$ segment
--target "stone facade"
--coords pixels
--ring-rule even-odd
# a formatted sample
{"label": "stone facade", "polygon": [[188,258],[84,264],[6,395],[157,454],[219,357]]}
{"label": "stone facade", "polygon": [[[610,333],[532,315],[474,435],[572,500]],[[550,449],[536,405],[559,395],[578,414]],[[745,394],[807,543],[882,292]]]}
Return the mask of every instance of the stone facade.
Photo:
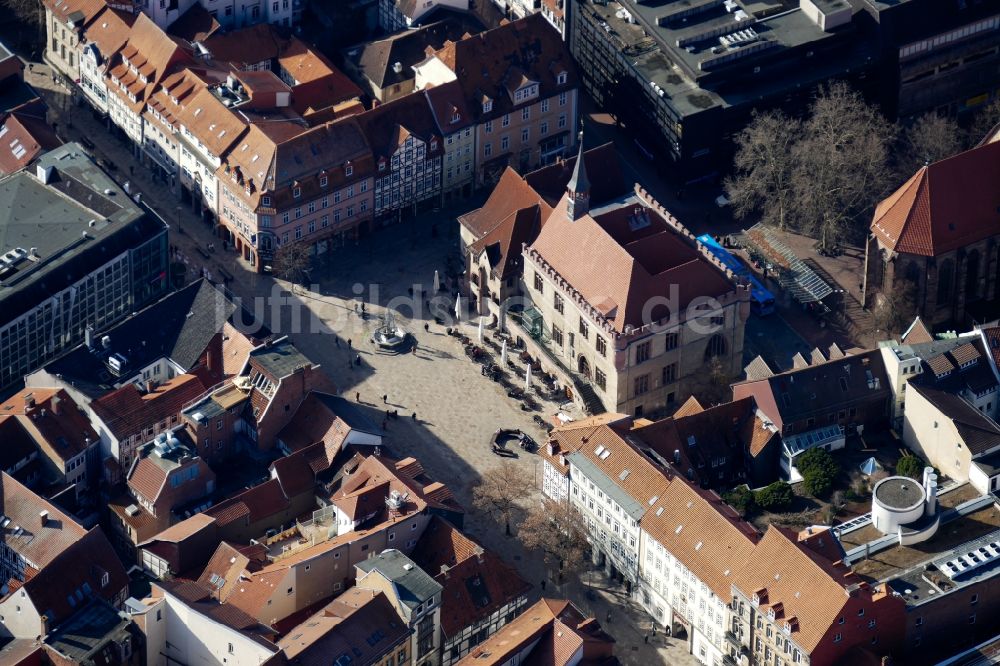
{"label": "stone facade", "polygon": [[1000,296],[1000,233],[967,246],[932,257],[894,252],[887,248],[873,235],[869,237],[866,247],[864,282],[863,286],[865,307],[874,307],[884,295],[897,293],[897,289],[907,288],[904,281],[915,282],[915,312],[932,330],[966,323],[969,305],[978,301],[990,301]]}

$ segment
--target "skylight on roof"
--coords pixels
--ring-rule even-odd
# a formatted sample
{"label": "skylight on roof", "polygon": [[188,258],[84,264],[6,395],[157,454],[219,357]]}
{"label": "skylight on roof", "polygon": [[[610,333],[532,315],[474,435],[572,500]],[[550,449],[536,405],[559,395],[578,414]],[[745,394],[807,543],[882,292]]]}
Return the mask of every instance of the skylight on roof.
{"label": "skylight on roof", "polygon": [[601,460],[605,460],[606,459],[610,456],[610,450],[605,449],[599,456]]}
{"label": "skylight on roof", "polygon": [[626,480],[630,473],[628,469],[624,469],[619,475],[619,479],[623,481]]}
{"label": "skylight on roof", "polygon": [[604,452],[605,448],[603,445],[599,445],[594,451],[595,455],[599,456]]}
{"label": "skylight on roof", "polygon": [[657,510],[655,515],[658,516],[659,516],[663,513],[664,509],[663,507],[659,507]]}
{"label": "skylight on roof", "polygon": [[651,506],[659,499],[659,496],[654,496],[648,501],[648,505]]}
{"label": "skylight on roof", "polygon": [[682,523],[680,526],[679,524],[675,530],[675,534],[680,534],[683,528],[683,527]]}
{"label": "skylight on roof", "polygon": [[703,545],[703,541],[699,541],[694,547],[696,551],[700,551]]}

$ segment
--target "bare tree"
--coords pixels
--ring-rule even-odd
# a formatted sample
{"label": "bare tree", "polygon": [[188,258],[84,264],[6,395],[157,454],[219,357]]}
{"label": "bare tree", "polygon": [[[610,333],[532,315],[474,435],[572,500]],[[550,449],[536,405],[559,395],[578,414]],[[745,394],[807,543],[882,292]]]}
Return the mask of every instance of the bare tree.
{"label": "bare tree", "polygon": [[966,142],[967,146],[971,148],[979,144],[1000,122],[1000,99],[994,101],[977,112],[972,122],[968,127]]}
{"label": "bare tree", "polygon": [[705,381],[697,392],[699,401],[707,405],[715,405],[727,402],[732,399],[731,378],[727,372],[721,358],[717,356],[710,359],[707,364],[707,372]]}
{"label": "bare tree", "polygon": [[929,113],[918,118],[901,132],[895,160],[899,183],[909,178],[915,171],[924,165],[935,162],[960,152],[963,148],[965,138],[962,131],[954,120]]}
{"label": "bare tree", "polygon": [[587,538],[586,526],[580,514],[567,502],[557,502],[547,499],[530,510],[518,530],[518,536],[525,548],[542,552],[547,565],[556,570],[560,583],[567,576],[576,574],[585,568],[590,547]]}
{"label": "bare tree", "polygon": [[918,285],[913,281],[904,277],[899,277],[895,282],[891,289],[876,295],[876,301],[872,310],[874,331],[876,340],[890,337],[895,333],[902,331],[916,317],[917,305]]}
{"label": "bare tree", "polygon": [[736,138],[735,175],[725,183],[736,213],[741,218],[755,213],[765,223],[796,229],[817,238],[821,248],[834,247],[847,238],[858,239],[864,237],[875,204],[887,191],[891,178],[887,178],[888,152],[894,133],[893,128],[846,83],[834,83],[824,89],[812,106],[808,118],[802,123],[777,112],[757,116]]}
{"label": "bare tree", "polygon": [[803,228],[819,241],[820,249],[836,247],[842,240],[864,238],[874,206],[886,193],[890,183],[886,177],[890,142],[894,134],[891,126],[846,83],[838,82],[825,88],[812,106],[810,115],[804,124],[802,138],[793,148],[795,166],[792,182],[798,213],[801,217]]}
{"label": "bare tree", "polygon": [[31,25],[40,25],[42,21],[41,17],[42,7],[40,0],[0,0],[0,7],[10,12],[24,23]]}
{"label": "bare tree", "polygon": [[301,242],[291,242],[280,245],[275,253],[273,265],[273,273],[279,277],[294,282],[303,279],[311,264],[311,255],[310,246]]}
{"label": "bare tree", "polygon": [[736,216],[741,219],[756,213],[763,222],[784,229],[794,204],[794,194],[790,186],[794,167],[791,147],[801,139],[802,123],[776,111],[761,114],[755,114],[747,128],[736,137],[736,153],[734,159],[734,175],[726,179],[725,189]]}
{"label": "bare tree", "polygon": [[531,493],[534,487],[530,478],[510,460],[504,460],[497,466],[484,473],[480,481],[472,488],[473,506],[489,514],[497,522],[503,525],[507,536],[511,535],[511,521],[519,501]]}

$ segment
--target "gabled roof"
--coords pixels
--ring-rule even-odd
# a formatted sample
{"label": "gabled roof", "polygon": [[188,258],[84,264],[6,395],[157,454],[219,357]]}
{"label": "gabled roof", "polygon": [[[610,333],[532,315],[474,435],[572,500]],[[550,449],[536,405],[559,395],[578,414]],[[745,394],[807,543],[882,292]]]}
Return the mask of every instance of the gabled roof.
{"label": "gabled roof", "polygon": [[293,417],[277,436],[292,452],[319,442],[327,444],[330,459],[336,455],[345,440],[353,430],[378,435],[382,434],[381,429],[377,426],[351,402],[338,396],[313,390],[299,405]]}
{"label": "gabled roof", "polygon": [[57,21],[64,23],[72,21],[76,28],[80,28],[89,23],[106,7],[105,0],[45,0],[44,4],[52,13]]}
{"label": "gabled roof", "polygon": [[[647,323],[650,313],[645,311],[652,298],[678,293],[677,307],[684,308],[697,297],[719,297],[736,289],[726,275],[699,252],[695,244],[638,196],[628,196],[572,220],[566,214],[567,199],[565,195],[549,216],[529,251],[537,254],[577,291],[620,334],[626,326],[639,327]],[[651,314],[657,321],[671,314],[664,308]],[[579,252],[582,247],[589,249],[586,253]]]}
{"label": "gabled roof", "polygon": [[128,583],[128,577],[121,562],[100,527],[94,527],[72,543],[31,578],[25,582],[22,589],[28,594],[39,613],[49,615],[50,626],[55,627],[74,613],[76,609],[83,606],[87,598],[96,595],[112,603]]}
{"label": "gabled roof", "polygon": [[[97,397],[113,389],[113,379],[103,361],[109,352],[121,353],[127,357],[129,368],[141,368],[163,357],[169,358],[186,371],[193,368],[212,340],[235,311],[235,305],[206,280],[199,280],[171,294],[110,329],[97,332],[94,337],[96,352],[89,351],[83,344],[44,367],[51,375],[59,375],[77,389],[93,397]],[[103,350],[101,340],[107,335],[111,349]]]}
{"label": "gabled roof", "polygon": [[358,98],[363,94],[359,87],[338,69],[324,56],[296,37],[292,37],[278,55],[277,62],[284,79],[290,81],[293,88],[292,106],[301,114],[333,106],[342,102]]}
{"label": "gabled roof", "polygon": [[[520,101],[515,103],[505,84],[513,71],[517,70],[523,77],[539,83],[538,100],[575,88],[578,84],[577,72],[567,47],[559,35],[540,14],[532,14],[526,17],[446,45],[433,54],[454,73],[462,86],[471,111],[478,120],[498,117],[525,103]],[[493,100],[492,111],[483,113],[482,100],[484,96]],[[556,78],[561,70],[567,74],[566,83],[559,85]]]}
{"label": "gabled roof", "polygon": [[578,450],[567,455],[570,464],[580,469],[582,474],[601,486],[603,491],[612,497],[632,519],[636,520],[653,505],[654,498],[662,496],[666,488],[672,481],[672,476],[667,469],[653,462],[647,454],[640,451],[642,444],[636,437],[616,431],[612,426],[602,425],[589,432],[576,432],[580,442]]}
{"label": "gabled roof", "polygon": [[[351,47],[346,50],[345,56],[363,77],[379,88],[383,88],[415,78],[412,66],[426,59],[426,49],[430,48],[436,50],[442,48],[447,41],[458,41],[465,33],[481,31],[482,26],[470,16],[469,19],[440,21]],[[400,72],[395,71],[398,62]]]}
{"label": "gabled roof", "polygon": [[941,412],[944,417],[952,421],[960,436],[974,457],[988,452],[1000,446],[1000,425],[985,415],[960,396],[915,382],[911,382],[911,390],[915,391]]}
{"label": "gabled roof", "polygon": [[105,7],[89,25],[84,32],[84,38],[86,42],[95,46],[105,62],[126,43],[132,26],[137,18],[135,14],[132,14],[109,7]]}
{"label": "gabled roof", "polygon": [[[47,457],[57,464],[63,464],[82,453],[99,440],[86,414],[63,389],[34,388],[20,392],[0,405],[0,417],[7,415],[15,416]],[[27,407],[27,400],[33,401],[34,407]]]}
{"label": "gabled roof", "polygon": [[131,27],[127,42],[118,52],[123,58],[127,57],[146,78],[145,84],[122,62],[108,72],[116,77],[136,96],[136,101],[132,103],[117,85],[107,85],[108,90],[113,94],[119,95],[134,112],[140,112],[160,82],[178,66],[192,61],[189,54],[183,50],[176,39],[168,35],[144,14],[139,14],[135,22]]}
{"label": "gabled roof", "polygon": [[286,510],[290,505],[289,499],[284,493],[278,479],[270,479],[204,511],[209,516],[214,517],[220,528],[241,520],[245,520],[247,524],[253,524],[269,516],[278,514]]}
{"label": "gabled roof", "polygon": [[130,383],[92,401],[91,408],[95,414],[115,437],[123,439],[139,433],[157,423],[169,422],[171,417],[179,415],[182,407],[204,393],[206,388],[197,376],[189,374],[182,374],[156,386],[152,391],[142,392],[135,384]]}
{"label": "gabled roof", "polygon": [[934,342],[934,337],[930,331],[918,315],[902,335],[900,343],[906,345]]}
{"label": "gabled roof", "polygon": [[[0,537],[6,546],[23,557],[33,568],[43,569],[69,547],[84,537],[86,530],[72,518],[7,474],[3,472],[0,476],[2,488],[2,502],[0,512],[9,522],[0,529]],[[40,523],[40,514],[47,510],[49,518],[43,527]]]}
{"label": "gabled roof", "polygon": [[762,356],[758,355],[744,368],[744,372],[748,381],[765,379],[775,374]]}
{"label": "gabled roof", "polygon": [[208,152],[216,156],[222,156],[244,135],[247,125],[237,114],[229,110],[212,92],[209,87],[200,87],[184,104],[178,115],[179,122],[198,139],[202,142]]}
{"label": "gabled roof", "polygon": [[370,161],[362,162],[371,155],[367,143],[354,118],[346,118],[336,122],[326,123],[310,129],[298,127],[293,136],[273,139],[265,132],[266,126],[254,123],[232,149],[219,173],[220,178],[229,179],[233,177],[231,170],[238,169],[242,178],[252,180],[254,187],[252,198],[256,205],[261,193],[286,188],[299,179],[316,176],[324,168],[331,172],[331,186],[336,186],[335,175],[339,175],[339,167],[348,162],[354,162],[361,174],[361,167],[366,164],[370,169]]}
{"label": "gabled roof", "polygon": [[1000,216],[996,213],[1000,205],[1000,191],[994,185],[1000,178],[1000,143],[988,143],[923,167],[896,191],[877,206],[871,228],[872,232],[882,244],[895,252],[925,256],[936,256],[993,236],[1000,234]]}
{"label": "gabled roof", "polygon": [[40,117],[34,113],[17,111],[10,113],[0,113],[0,165],[0,175],[6,175],[23,168],[30,163],[40,154],[58,146],[62,142],[49,125],[45,122],[44,115]]}
{"label": "gabled roof", "polygon": [[358,571],[363,574],[358,580],[359,587],[365,587],[364,578],[373,573],[377,573],[391,583],[400,603],[413,610],[442,591],[443,587],[426,572],[414,565],[413,561],[399,550],[387,549],[375,556],[364,560],[355,565]]}
{"label": "gabled roof", "polygon": [[17,418],[10,416],[5,416],[0,410],[0,441],[4,442],[0,450],[0,470],[8,471],[24,460],[37,453],[36,445],[34,440]]}
{"label": "gabled roof", "polygon": [[[221,24],[216,20],[215,16],[199,3],[193,3],[186,12],[169,25],[167,31],[172,35],[191,43],[204,41],[221,30]],[[255,46],[260,47],[260,42]]]}
{"label": "gabled roof", "polygon": [[[593,617],[588,618],[572,602],[542,598],[482,643],[473,648],[471,652],[457,663],[462,666],[497,666],[507,663],[520,653],[523,664],[538,666],[566,666],[572,662],[589,666],[602,663],[617,663],[612,657],[614,639],[604,632]],[[582,654],[579,660],[574,658],[581,648]]]}
{"label": "gabled roof", "polygon": [[682,478],[676,478],[654,504],[649,507],[640,523],[642,528],[703,582],[722,600],[729,599],[731,586],[742,563],[752,556],[759,533],[714,493],[695,488]]}
{"label": "gabled roof", "polygon": [[807,653],[811,653],[830,629],[835,626],[845,606],[852,599],[846,588],[863,582],[841,562],[835,563],[799,543],[794,533],[771,525],[750,555],[734,563],[735,586],[749,597],[762,588],[766,590],[766,597],[760,605],[762,612],[780,603],[784,618],[796,617],[798,626],[790,633],[790,638]]}
{"label": "gabled roof", "polygon": [[460,86],[456,80],[428,88],[423,91],[427,99],[436,122],[438,131],[443,137],[472,126],[474,121],[465,100]]}
{"label": "gabled roof", "polygon": [[278,652],[277,646],[270,641],[274,638],[274,631],[263,625],[255,618],[231,604],[221,604],[211,596],[211,587],[193,581],[182,579],[176,579],[171,581],[155,581],[154,586],[154,595],[158,587],[200,614],[237,631],[274,652]]}
{"label": "gabled roof", "polygon": [[486,618],[499,609],[527,593],[532,588],[517,572],[494,553],[484,549],[444,519],[434,516],[428,523],[413,550],[412,558],[415,564],[434,578],[443,588],[441,606],[441,624],[446,637],[458,636],[464,629]]}
{"label": "gabled roof", "polygon": [[843,358],[780,373],[759,381],[767,383],[779,414],[767,414],[773,418],[779,418],[785,424],[820,413],[826,413],[840,404],[865,398],[875,399],[888,395],[890,391],[881,354],[877,349]]}
{"label": "gabled roof", "polygon": [[[587,187],[589,191],[591,208],[628,194],[632,189],[622,172],[620,157],[612,141],[585,151],[583,163],[588,173],[599,175],[598,178],[588,177]],[[572,178],[576,171],[578,155],[567,159],[561,159],[549,165],[540,168],[524,176],[525,182],[546,201],[550,207],[556,206],[572,183]]]}
{"label": "gabled roof", "polygon": [[348,655],[353,663],[377,663],[376,659],[394,652],[393,648],[408,639],[410,630],[383,593],[353,587],[339,596],[286,634],[278,643],[286,657],[294,663],[303,666],[328,666],[342,655]]}
{"label": "gabled roof", "polygon": [[[428,144],[426,151],[427,160],[443,154],[443,143],[440,139],[439,131],[426,96],[419,94],[410,94],[380,105],[357,116],[356,119],[368,141],[376,161],[381,158],[390,159],[400,148],[407,137],[413,136]],[[432,150],[429,143],[434,138],[438,139],[436,147]]]}
{"label": "gabled roof", "polygon": [[483,207],[459,216],[459,221],[478,240],[497,233],[498,228],[511,228],[517,213],[523,210],[535,210],[539,228],[552,210],[542,199],[513,168],[507,167]]}

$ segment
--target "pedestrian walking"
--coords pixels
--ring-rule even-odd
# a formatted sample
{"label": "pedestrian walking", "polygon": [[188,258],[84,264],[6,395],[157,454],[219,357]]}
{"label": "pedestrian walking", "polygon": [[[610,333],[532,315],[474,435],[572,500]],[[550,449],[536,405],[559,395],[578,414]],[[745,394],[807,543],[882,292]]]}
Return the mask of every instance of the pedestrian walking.
{"label": "pedestrian walking", "polygon": [[649,643],[649,639],[650,637],[649,633],[646,633],[644,636],[644,643],[647,644]]}
{"label": "pedestrian walking", "polygon": [[387,404],[387,394],[384,394],[383,397],[383,403],[386,404]]}
{"label": "pedestrian walking", "polygon": [[361,359],[360,354],[357,354],[355,359],[356,365],[360,366],[361,364]]}
{"label": "pedestrian walking", "polygon": [[424,324],[425,332],[429,332],[429,323],[426,323]]}
{"label": "pedestrian walking", "polygon": [[414,342],[411,352],[416,355],[418,346],[416,342]]}
{"label": "pedestrian walking", "polygon": [[364,315],[366,314],[366,307],[364,303],[361,303],[360,306],[361,314]]}
{"label": "pedestrian walking", "polygon": [[412,420],[415,421],[417,420],[417,416],[415,412],[413,412],[412,415]]}
{"label": "pedestrian walking", "polygon": [[361,401],[360,396],[360,392],[356,392],[356,402],[360,403]]}

